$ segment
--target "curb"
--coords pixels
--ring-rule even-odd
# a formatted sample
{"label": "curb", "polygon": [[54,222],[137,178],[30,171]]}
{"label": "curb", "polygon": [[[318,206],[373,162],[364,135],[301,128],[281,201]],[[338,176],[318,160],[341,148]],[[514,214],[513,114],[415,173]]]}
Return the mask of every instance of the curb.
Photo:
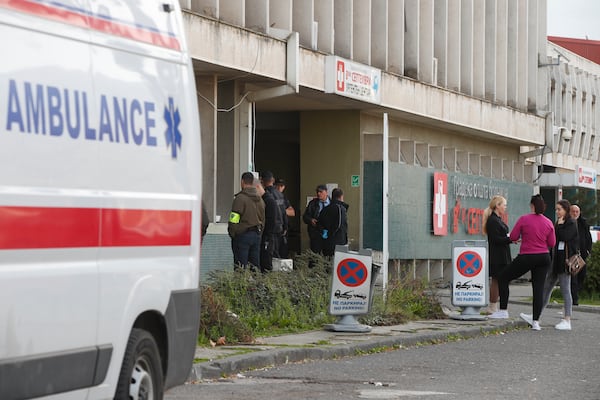
{"label": "curb", "polygon": [[[452,337],[469,338],[478,337],[501,330],[509,331],[528,327],[527,323],[519,318],[508,320],[497,320],[502,322],[495,325],[481,326],[472,326],[442,330],[436,332],[412,334],[408,337],[400,335],[380,337],[369,341],[347,344],[314,346],[316,347],[283,346],[266,350],[257,350],[253,352],[231,356],[220,359],[194,364],[187,381],[196,381],[204,379],[218,379],[245,371],[258,369],[295,362],[300,362],[308,360],[325,360],[357,355],[371,352],[384,348],[398,347],[403,348],[412,347],[422,344],[450,342]],[[573,306],[574,311],[600,314],[600,306]],[[530,302],[516,300],[508,303],[532,307]],[[545,308],[558,309],[563,309],[563,304],[550,304]]]}
{"label": "curb", "polygon": [[284,347],[240,355],[236,355],[222,359],[200,363],[193,365],[189,380],[217,379],[244,371],[309,360],[325,360],[357,355],[361,353],[368,353],[376,349],[396,347],[411,347],[425,343],[438,343],[451,341],[450,336],[457,336],[463,338],[472,338],[477,337],[500,330],[514,330],[528,326],[527,322],[520,320],[512,320],[493,326],[478,326],[414,335],[407,337],[396,336],[379,338],[368,342],[317,347]]}

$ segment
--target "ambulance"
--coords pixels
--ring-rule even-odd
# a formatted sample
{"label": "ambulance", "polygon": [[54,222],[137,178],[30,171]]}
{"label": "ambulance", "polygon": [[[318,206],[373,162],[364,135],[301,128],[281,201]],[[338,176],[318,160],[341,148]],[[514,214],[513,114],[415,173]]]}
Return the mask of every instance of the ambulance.
{"label": "ambulance", "polygon": [[184,382],[190,372],[198,333],[199,317],[199,268],[201,209],[201,167],[200,130],[193,70],[185,39],[180,7],[177,0],[0,0],[0,399],[161,399],[165,389]]}

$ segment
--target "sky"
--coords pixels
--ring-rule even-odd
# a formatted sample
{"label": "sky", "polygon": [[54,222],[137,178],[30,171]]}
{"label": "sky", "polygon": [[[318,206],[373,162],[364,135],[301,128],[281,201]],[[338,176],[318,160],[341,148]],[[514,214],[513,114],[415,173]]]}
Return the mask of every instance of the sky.
{"label": "sky", "polygon": [[584,39],[596,40],[600,41],[600,1],[594,0],[547,0],[548,14],[548,19],[547,32],[548,36],[557,36]]}

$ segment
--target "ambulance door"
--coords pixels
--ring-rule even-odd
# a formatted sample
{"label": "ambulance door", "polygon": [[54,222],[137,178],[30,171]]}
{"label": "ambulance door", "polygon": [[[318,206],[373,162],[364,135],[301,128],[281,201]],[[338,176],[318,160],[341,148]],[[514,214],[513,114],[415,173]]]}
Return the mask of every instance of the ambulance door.
{"label": "ambulance door", "polygon": [[97,260],[100,210],[95,183],[97,176],[97,143],[87,139],[92,129],[90,103],[93,83],[90,77],[91,63],[87,29],[83,27],[86,16],[78,11],[82,9],[82,2],[64,0],[29,6],[24,2],[2,2],[0,8],[0,51],[2,59],[0,67],[0,377],[0,399],[25,398],[55,394],[62,399],[85,398],[87,390],[77,390],[101,383],[106,368],[98,359],[110,357],[111,349],[96,342],[98,302],[98,285]]}
{"label": "ambulance door", "polygon": [[[148,330],[164,354],[175,357],[167,346],[166,340],[172,340],[166,332],[156,332],[154,327],[169,325],[163,320],[173,292],[197,287],[199,228],[198,222],[200,178],[194,179],[191,174],[199,174],[199,131],[184,132],[183,127],[197,120],[197,109],[193,107],[193,117],[189,116],[186,92],[195,94],[193,81],[187,88],[183,83],[188,79],[187,60],[181,50],[180,31],[174,32],[170,22],[177,15],[160,2],[151,1],[105,7],[102,1],[93,1],[93,12],[104,15],[114,26],[115,30],[93,33],[92,59],[96,85],[96,98],[101,100],[102,119],[107,121],[98,141],[101,172],[98,184],[104,188],[104,214],[102,220],[102,247],[99,255],[100,291],[101,302],[99,316],[99,341],[114,343],[115,349],[106,383],[109,387],[117,383],[128,340],[134,326]],[[155,383],[153,360],[146,360],[138,366]],[[192,237],[197,238],[197,245],[192,245]]]}

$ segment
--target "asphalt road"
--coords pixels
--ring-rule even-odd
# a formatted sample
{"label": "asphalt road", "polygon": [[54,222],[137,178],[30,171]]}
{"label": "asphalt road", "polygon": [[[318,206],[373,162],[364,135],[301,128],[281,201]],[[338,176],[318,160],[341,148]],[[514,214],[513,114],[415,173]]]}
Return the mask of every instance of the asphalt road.
{"label": "asphalt road", "polygon": [[268,369],[252,371],[227,379],[200,382],[174,388],[165,395],[166,400],[210,399],[214,400],[229,399],[259,400],[282,399],[326,399],[331,400],[364,399],[558,399],[600,399],[600,314],[579,312],[574,315],[572,331],[557,331],[553,326],[560,321],[559,309],[546,309],[542,318],[542,330],[537,332],[526,329],[472,339],[452,341],[448,343],[416,347],[341,359],[290,364]]}

